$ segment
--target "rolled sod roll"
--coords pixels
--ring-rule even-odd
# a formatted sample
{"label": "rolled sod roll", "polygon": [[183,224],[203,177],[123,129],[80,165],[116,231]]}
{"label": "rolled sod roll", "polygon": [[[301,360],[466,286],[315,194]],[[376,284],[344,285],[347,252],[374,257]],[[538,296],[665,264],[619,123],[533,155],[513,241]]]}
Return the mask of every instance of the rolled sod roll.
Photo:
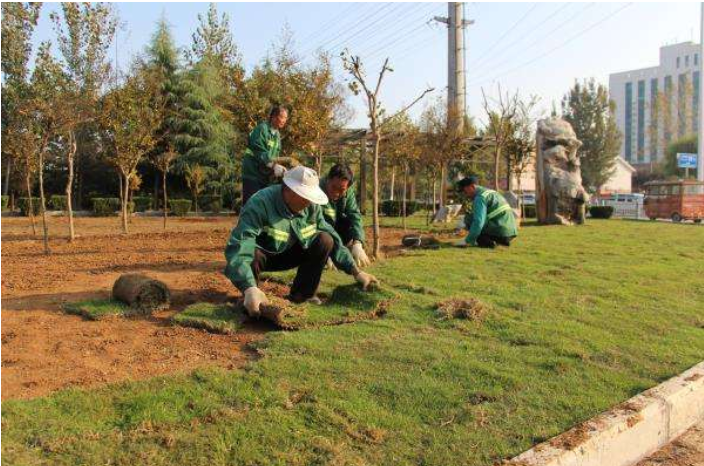
{"label": "rolled sod roll", "polygon": [[119,277],[113,287],[112,294],[114,299],[121,301],[127,304],[137,313],[147,315],[157,310],[168,308],[170,301],[170,292],[168,288],[164,283],[141,274],[126,274]]}

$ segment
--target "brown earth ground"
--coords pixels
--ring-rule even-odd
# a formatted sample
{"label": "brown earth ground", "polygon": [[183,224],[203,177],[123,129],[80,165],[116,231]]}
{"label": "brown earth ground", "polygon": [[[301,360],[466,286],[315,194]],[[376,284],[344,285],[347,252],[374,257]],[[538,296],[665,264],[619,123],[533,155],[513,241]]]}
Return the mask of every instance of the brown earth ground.
{"label": "brown earth ground", "polygon": [[[238,368],[255,355],[248,345],[272,328],[262,324],[248,324],[243,331],[231,336],[213,334],[200,330],[171,326],[169,317],[191,303],[200,301],[221,302],[238,298],[239,293],[220,272],[224,266],[223,247],[236,220],[232,217],[171,219],[165,232],[160,218],[136,217],[131,220],[130,235],[122,235],[119,218],[76,218],[75,223],[79,236],[73,243],[67,240],[67,220],[61,217],[50,218],[51,256],[42,255],[42,241],[32,235],[29,220],[25,218],[5,217],[2,222],[2,399],[29,398],[40,396],[68,387],[95,387],[114,382],[189,371],[197,367],[213,365],[228,368]],[[165,282],[172,289],[173,299],[171,309],[159,313],[148,319],[113,319],[93,322],[61,312],[62,303],[109,296],[113,283],[120,275],[128,272],[142,272]],[[390,256],[399,253],[403,230],[381,228],[383,250]]]}
{"label": "brown earth ground", "polygon": [[704,419],[688,431],[677,439],[638,464],[637,466],[704,466]]}

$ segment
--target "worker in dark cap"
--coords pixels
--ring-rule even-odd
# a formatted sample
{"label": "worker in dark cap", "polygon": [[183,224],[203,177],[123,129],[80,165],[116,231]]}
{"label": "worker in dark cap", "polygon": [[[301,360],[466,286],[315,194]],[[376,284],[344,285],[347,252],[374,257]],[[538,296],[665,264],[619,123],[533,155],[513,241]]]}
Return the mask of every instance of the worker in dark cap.
{"label": "worker in dark cap", "polygon": [[455,245],[463,247],[468,246],[475,246],[487,248],[493,248],[498,244],[509,247],[511,241],[517,236],[517,230],[515,218],[511,207],[501,194],[479,185],[477,176],[470,176],[458,181],[458,187],[472,202],[472,215],[467,217],[467,227],[469,231],[468,235]]}

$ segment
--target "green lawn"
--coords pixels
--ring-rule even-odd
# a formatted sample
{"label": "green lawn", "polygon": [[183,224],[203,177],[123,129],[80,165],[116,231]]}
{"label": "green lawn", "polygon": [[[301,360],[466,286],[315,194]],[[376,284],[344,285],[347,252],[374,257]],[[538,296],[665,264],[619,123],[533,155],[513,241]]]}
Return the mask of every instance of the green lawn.
{"label": "green lawn", "polygon": [[[487,465],[513,455],[648,388],[704,359],[704,227],[661,223],[593,220],[583,227],[525,227],[511,249],[488,250],[443,248],[436,251],[416,251],[375,265],[371,270],[399,295],[387,314],[381,319],[293,332],[273,332],[258,346],[262,357],[239,371],[209,369],[182,376],[163,377],[87,391],[69,390],[31,401],[5,401],[2,406],[2,460],[5,465],[70,464],[188,465],[357,464]],[[488,309],[481,321],[439,318],[435,304],[450,297],[479,299]],[[336,285],[349,283],[349,278],[339,273],[326,273],[324,291],[330,293]]]}

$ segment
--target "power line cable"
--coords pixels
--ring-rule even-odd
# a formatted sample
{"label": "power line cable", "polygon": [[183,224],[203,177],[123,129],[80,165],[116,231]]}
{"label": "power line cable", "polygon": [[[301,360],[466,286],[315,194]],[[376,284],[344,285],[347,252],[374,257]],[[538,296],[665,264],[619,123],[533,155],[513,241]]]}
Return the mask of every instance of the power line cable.
{"label": "power line cable", "polygon": [[[375,52],[380,48],[384,47],[389,41],[393,41],[407,26],[416,24],[423,18],[427,17],[428,13],[437,6],[427,2],[419,5],[413,10],[407,12],[406,17],[413,15],[413,13],[421,12],[406,22],[397,22],[396,27],[388,29],[388,33],[380,37],[379,40],[361,48],[362,55],[369,53],[369,49]],[[372,35],[369,35],[363,39],[354,47],[359,50],[361,45],[367,43],[371,39],[376,38]]]}
{"label": "power line cable", "polygon": [[[367,54],[366,58],[369,59],[379,55],[381,53],[391,53],[392,47],[404,40],[408,39],[409,36],[413,37],[415,33],[424,28],[429,27],[429,22],[433,19],[429,19],[419,24],[415,23],[415,27],[404,34],[399,36],[395,37],[395,39],[378,47],[370,53]],[[425,12],[422,17],[427,17],[431,11]]]}
{"label": "power line cable", "polygon": [[329,50],[331,44],[337,43],[341,37],[343,37],[351,31],[358,30],[358,27],[365,22],[385,9],[393,5],[393,3],[380,3],[378,7],[359,18],[354,22],[345,27],[339,31],[332,31],[335,35],[331,38],[322,42],[308,50],[306,54],[318,49]]}
{"label": "power line cable", "polygon": [[[490,62],[501,55],[508,50],[510,50],[517,44],[525,40],[526,36],[528,36],[532,33],[528,31],[528,34],[519,36],[515,40],[503,47],[496,53],[488,57],[483,60],[480,60],[474,63],[473,68],[477,69],[482,67],[487,61]],[[539,22],[540,24],[544,24],[553,18],[562,11],[568,7],[572,5],[572,3],[565,3],[560,6],[550,14]],[[530,31],[535,31],[538,29],[534,28]]]}
{"label": "power line cable", "polygon": [[504,40],[507,36],[517,28],[519,24],[525,20],[537,7],[540,3],[534,3],[532,7],[527,11],[508,29],[501,35],[499,39],[489,46],[476,60],[481,60],[490,52]]}
{"label": "power line cable", "polygon": [[[332,17],[329,21],[325,23],[319,28],[314,31],[302,39],[302,42],[308,42],[314,39],[323,36],[327,33],[331,33],[330,28],[340,20],[343,18],[348,17],[348,14],[352,12],[352,10],[360,6],[360,3],[351,3],[348,7],[344,9],[336,15]],[[364,8],[370,4],[368,3],[362,4],[361,8]]]}
{"label": "power line cable", "polygon": [[406,7],[403,3],[397,3],[395,8],[393,8],[371,22],[364,27],[358,30],[352,35],[337,41],[333,46],[326,49],[333,52],[339,49],[346,44],[349,44],[351,40],[372,28],[381,22],[388,17],[393,14],[397,14],[399,9]]}
{"label": "power line cable", "polygon": [[[567,19],[561,22],[558,26],[554,28],[546,34],[538,38],[526,46],[522,53],[521,57],[522,56],[533,47],[554,34],[561,29],[566,26],[575,19],[581,16],[586,10],[595,5],[595,3],[588,3],[582,8],[573,14]],[[512,61],[510,58],[498,63],[493,65],[492,68],[500,68],[504,65]]]}
{"label": "power line cable", "polygon": [[483,77],[472,81],[471,84],[482,83],[492,81],[530,65],[542,59],[560,49],[566,46],[572,42],[600,25],[625,9],[631,6],[634,3],[629,3],[612,12],[568,39],[555,47],[540,55],[519,65],[487,79]]}

